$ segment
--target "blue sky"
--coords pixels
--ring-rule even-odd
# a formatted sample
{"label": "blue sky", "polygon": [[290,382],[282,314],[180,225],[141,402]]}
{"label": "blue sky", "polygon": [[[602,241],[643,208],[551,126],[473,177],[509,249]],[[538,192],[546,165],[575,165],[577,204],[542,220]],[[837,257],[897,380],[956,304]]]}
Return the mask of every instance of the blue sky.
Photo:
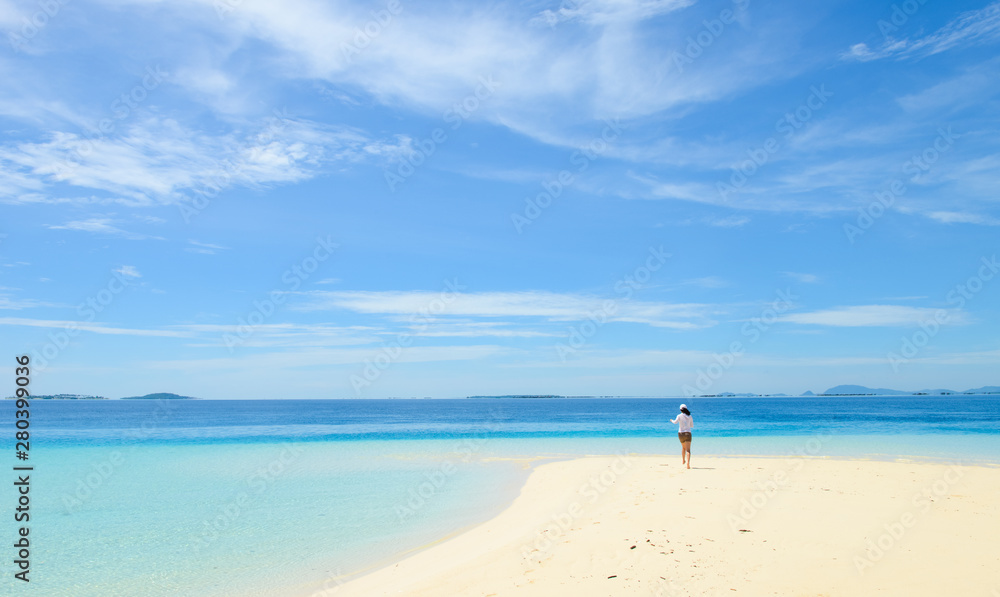
{"label": "blue sky", "polygon": [[253,1],[0,1],[0,328],[7,354],[34,354],[33,390],[118,396],[168,391],[208,398],[451,396],[518,393],[611,395],[821,391],[840,382],[908,389],[947,387],[959,390],[1000,382],[996,267],[1000,160],[1000,2],[800,2],[625,0],[504,3]]}

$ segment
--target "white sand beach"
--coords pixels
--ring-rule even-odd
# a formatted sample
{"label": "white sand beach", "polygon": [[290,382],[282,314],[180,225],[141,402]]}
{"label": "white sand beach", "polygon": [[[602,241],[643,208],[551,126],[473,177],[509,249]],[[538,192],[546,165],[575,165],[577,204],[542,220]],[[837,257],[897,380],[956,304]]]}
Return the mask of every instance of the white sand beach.
{"label": "white sand beach", "polygon": [[664,597],[717,595],[848,596],[883,595],[930,596],[951,595],[996,597],[1000,590],[1000,468],[929,463],[795,458],[694,458],[694,469],[685,470],[676,456],[591,457],[538,465],[511,506],[488,522],[415,553],[397,563],[352,579],[330,591],[308,586],[293,595],[382,596],[577,596],[658,595]]}

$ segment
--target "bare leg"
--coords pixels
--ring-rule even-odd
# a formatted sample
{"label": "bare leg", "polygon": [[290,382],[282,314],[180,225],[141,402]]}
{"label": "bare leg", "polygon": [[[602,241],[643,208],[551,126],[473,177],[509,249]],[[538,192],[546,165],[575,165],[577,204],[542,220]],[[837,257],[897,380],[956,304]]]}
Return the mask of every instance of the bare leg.
{"label": "bare leg", "polygon": [[683,445],[683,452],[686,453],[686,464],[688,469],[691,469],[690,464],[691,454],[690,449],[691,443],[686,441]]}
{"label": "bare leg", "polygon": [[686,448],[684,443],[681,444],[682,460],[682,464],[686,464]]}

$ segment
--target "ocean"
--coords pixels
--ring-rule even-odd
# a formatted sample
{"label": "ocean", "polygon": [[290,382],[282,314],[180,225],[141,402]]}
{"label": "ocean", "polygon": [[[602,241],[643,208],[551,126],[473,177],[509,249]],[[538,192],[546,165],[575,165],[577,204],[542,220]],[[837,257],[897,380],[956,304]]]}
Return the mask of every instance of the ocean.
{"label": "ocean", "polygon": [[[496,515],[514,498],[533,465],[581,455],[631,453],[679,455],[676,429],[668,421],[686,401],[695,420],[693,451],[695,462],[700,455],[745,455],[928,460],[1000,466],[1000,396],[955,395],[915,397],[621,398],[401,400],[133,401],[33,401],[31,407],[31,583],[14,580],[13,549],[2,555],[3,587],[25,595],[80,597],[275,595],[296,591],[306,595],[333,595],[339,578],[380,564]],[[18,499],[10,469],[0,487],[2,545],[15,542],[12,510]],[[13,422],[13,400],[0,401],[0,421]],[[2,445],[14,466],[14,433],[5,433]]]}

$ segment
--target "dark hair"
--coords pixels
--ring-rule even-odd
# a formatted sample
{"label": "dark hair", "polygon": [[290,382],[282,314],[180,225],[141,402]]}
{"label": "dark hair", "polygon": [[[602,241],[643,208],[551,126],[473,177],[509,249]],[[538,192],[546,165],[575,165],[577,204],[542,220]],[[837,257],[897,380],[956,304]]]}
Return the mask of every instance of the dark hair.
{"label": "dark hair", "polygon": [[680,408],[681,412],[685,414],[690,416],[691,415],[690,411],[686,408]]}

